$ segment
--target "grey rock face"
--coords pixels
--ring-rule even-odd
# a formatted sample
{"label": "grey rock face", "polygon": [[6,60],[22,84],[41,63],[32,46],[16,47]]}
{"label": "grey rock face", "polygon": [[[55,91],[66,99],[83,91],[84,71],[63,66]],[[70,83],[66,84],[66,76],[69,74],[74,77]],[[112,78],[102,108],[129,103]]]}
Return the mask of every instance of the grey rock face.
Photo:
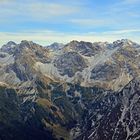
{"label": "grey rock face", "polygon": [[66,53],[62,55],[56,60],[55,61],[54,63],[56,67],[57,67],[61,74],[62,75],[68,75],[70,77],[74,76],[74,75],[77,71],[81,71],[87,66],[85,61],[78,53],[74,52],[70,52]]}
{"label": "grey rock face", "polygon": [[[16,92],[13,88],[8,87],[8,85],[2,84],[2,86],[0,82],[0,138],[3,140],[14,140],[18,139],[23,140],[32,139],[37,140],[39,139],[44,140],[48,139],[52,140],[56,140],[49,130],[43,130],[43,125],[42,127],[41,122],[39,128],[36,124],[37,124],[37,120],[35,125],[31,119],[30,122],[24,122],[26,121],[22,119],[23,115],[22,113],[24,112],[21,108],[21,104],[18,99],[20,99],[19,98]],[[23,117],[27,117],[27,114],[23,114],[26,115]],[[25,108],[24,109],[25,111]]]}
{"label": "grey rock face", "polygon": [[15,42],[11,41],[8,42],[8,43],[2,46],[1,51],[11,54],[13,53],[17,44]]}
{"label": "grey rock face", "polygon": [[67,51],[67,49],[70,50],[70,49],[76,52],[78,52],[83,55],[86,56],[93,56],[98,53],[99,53],[99,52],[101,48],[100,46],[94,45],[92,43],[88,42],[80,41],[81,42],[75,41],[73,41],[71,42],[64,46],[66,47],[64,47]]}
{"label": "grey rock face", "polygon": [[64,44],[55,42],[55,43],[52,44],[46,47],[47,48],[50,50],[55,51],[61,50],[64,46]]}
{"label": "grey rock face", "polygon": [[119,76],[121,72],[121,67],[120,69],[119,65],[115,64],[111,64],[103,63],[105,64],[97,65],[91,72],[91,77],[89,78],[96,80],[108,80],[106,81],[110,80],[117,79]]}
{"label": "grey rock face", "polygon": [[84,138],[88,140],[119,140],[136,140],[140,138],[140,130],[139,132],[140,126],[140,121],[139,123],[140,115],[140,87],[140,78],[137,78],[130,82],[123,90],[119,92],[113,93],[104,94],[103,96],[99,98],[91,104],[89,106],[89,112],[90,112],[87,118],[86,119],[86,124],[84,128],[83,126],[83,134],[76,139],[79,140]]}

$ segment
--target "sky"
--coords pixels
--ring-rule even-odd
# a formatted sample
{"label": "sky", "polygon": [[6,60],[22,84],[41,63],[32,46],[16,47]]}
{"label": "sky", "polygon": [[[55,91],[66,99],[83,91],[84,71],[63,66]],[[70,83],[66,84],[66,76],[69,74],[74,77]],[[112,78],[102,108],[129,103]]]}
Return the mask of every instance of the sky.
{"label": "sky", "polygon": [[0,45],[2,45],[9,41],[14,41],[18,43],[22,40],[26,40],[33,41],[42,45],[47,45],[53,43],[53,42],[66,43],[72,40],[79,40],[94,42],[101,41],[105,41],[112,42],[119,39],[129,39],[134,41],[140,43],[140,0],[0,0]]}

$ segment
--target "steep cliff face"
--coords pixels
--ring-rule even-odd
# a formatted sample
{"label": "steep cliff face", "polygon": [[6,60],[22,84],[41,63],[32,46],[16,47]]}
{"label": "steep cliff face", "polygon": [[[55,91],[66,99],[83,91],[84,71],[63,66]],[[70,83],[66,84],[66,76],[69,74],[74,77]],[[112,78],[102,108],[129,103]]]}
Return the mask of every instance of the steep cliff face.
{"label": "steep cliff face", "polygon": [[68,75],[68,77],[70,77],[74,76],[76,72],[81,71],[85,68],[87,67],[86,61],[85,61],[83,57],[76,52],[70,52],[66,53],[57,58],[54,63],[61,75]]}
{"label": "steep cliff face", "polygon": [[1,47],[1,51],[11,54],[14,52],[17,44],[15,42],[11,41],[9,41],[9,42]]}
{"label": "steep cliff face", "polygon": [[0,119],[1,123],[6,124],[6,123],[8,124],[13,121],[16,120],[18,121],[20,119],[19,112],[18,103],[16,95],[16,91],[14,89],[6,87],[9,86],[4,83],[0,83],[0,108],[1,106],[0,115]]}
{"label": "steep cliff face", "polygon": [[92,44],[94,43],[81,41],[80,42],[76,41],[71,41],[71,42],[65,45],[63,49],[65,52],[74,51],[80,53],[82,55],[91,57],[89,56],[93,56],[99,53],[101,50],[102,49],[100,45]]}
{"label": "steep cliff face", "polygon": [[40,127],[38,127],[29,123],[24,122],[23,117],[22,111],[20,106],[21,104],[19,101],[19,97],[18,97],[16,92],[15,89],[14,89],[10,87],[6,84],[4,83],[0,83],[0,139],[5,140],[14,140],[18,139],[22,140],[29,139],[36,139],[34,140],[43,139],[41,140],[50,139],[56,139],[52,135],[51,131],[46,130],[43,130],[43,124],[42,127],[40,122]]}
{"label": "steep cliff face", "polygon": [[9,52],[9,42],[8,45],[3,46],[0,53],[2,57],[0,57],[1,66],[0,69],[0,77],[1,81],[5,81],[5,82],[10,84],[10,85],[14,84],[12,85],[18,84],[22,82],[29,81],[33,80],[35,76],[35,72],[33,68],[34,63],[37,61],[45,62],[49,61],[47,49],[43,48],[43,47],[32,42],[24,41],[23,41],[19,44],[18,44],[12,48],[13,50]]}
{"label": "steep cliff face", "polygon": [[140,139],[140,130],[139,132],[140,126],[139,122],[140,116],[139,108],[140,106],[140,97],[139,99],[140,93],[140,78],[136,78],[138,79],[134,79],[119,92],[104,94],[93,102],[89,103],[89,107],[88,114],[85,118],[84,124],[86,121],[86,123],[83,128],[83,125],[81,125],[82,131],[81,135],[77,138],[75,139],[99,140],[103,140],[101,139],[108,140],[136,140]]}

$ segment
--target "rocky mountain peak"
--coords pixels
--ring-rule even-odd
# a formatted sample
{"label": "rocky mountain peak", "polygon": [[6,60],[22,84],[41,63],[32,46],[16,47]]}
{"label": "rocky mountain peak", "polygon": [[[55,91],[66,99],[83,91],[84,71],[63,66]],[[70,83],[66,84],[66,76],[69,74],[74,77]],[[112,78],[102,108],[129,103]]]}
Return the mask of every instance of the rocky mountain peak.
{"label": "rocky mountain peak", "polygon": [[20,44],[19,45],[20,48],[25,48],[36,49],[42,47],[42,46],[37,44],[32,41],[22,40]]}
{"label": "rocky mountain peak", "polygon": [[98,46],[92,44],[94,43],[82,41],[79,42],[74,40],[70,42],[71,43],[66,44],[64,48],[65,52],[72,51],[74,51],[80,53],[81,55],[88,56],[93,56],[99,52],[101,48]]}
{"label": "rocky mountain peak", "polygon": [[19,43],[14,53],[15,56],[18,56],[19,59],[21,55],[24,59],[24,56],[27,60],[27,56],[30,60],[32,57],[32,61],[33,60],[44,62],[48,62],[49,61],[48,56],[49,56],[49,52],[48,49],[42,46],[31,41],[30,41],[25,40],[21,41],[20,45]]}
{"label": "rocky mountain peak", "polygon": [[6,45],[12,46],[13,45],[18,45],[13,41],[9,41]]}
{"label": "rocky mountain peak", "polygon": [[73,40],[68,43],[70,44],[76,44],[80,42],[76,40],[75,40]]}
{"label": "rocky mountain peak", "polygon": [[123,47],[127,46],[136,47],[140,47],[140,45],[139,45],[136,43],[130,40],[126,39],[123,39],[115,41],[113,43],[114,48],[117,47]]}
{"label": "rocky mountain peak", "polygon": [[13,41],[9,41],[9,42],[1,47],[1,51],[6,52],[12,54],[17,44],[14,42]]}
{"label": "rocky mountain peak", "polygon": [[91,42],[81,41],[74,40],[70,42],[65,46],[69,46],[67,45],[72,46],[78,45],[76,46],[82,45],[80,46],[85,45],[92,45],[92,43]]}
{"label": "rocky mountain peak", "polygon": [[74,74],[78,71],[82,71],[86,66],[87,68],[87,66],[86,62],[82,56],[81,56],[76,52],[68,52],[64,54],[63,54],[58,57],[59,58],[55,60],[55,65],[58,69],[60,71],[61,75],[68,75],[70,77],[74,76]]}
{"label": "rocky mountain peak", "polygon": [[46,47],[47,48],[52,51],[56,51],[60,50],[65,46],[63,45],[65,44],[61,43],[54,42],[54,43]]}

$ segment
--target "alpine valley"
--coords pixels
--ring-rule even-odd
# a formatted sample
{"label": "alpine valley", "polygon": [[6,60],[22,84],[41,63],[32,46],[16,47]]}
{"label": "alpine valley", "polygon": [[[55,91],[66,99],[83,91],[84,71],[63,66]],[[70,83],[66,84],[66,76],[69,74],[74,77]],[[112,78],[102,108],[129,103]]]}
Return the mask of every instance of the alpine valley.
{"label": "alpine valley", "polygon": [[140,45],[127,39],[122,39],[112,43],[104,42],[93,42],[95,43],[74,40],[66,44],[57,43],[47,46],[42,46],[30,41],[23,40],[18,44],[12,41],[9,42],[0,48],[0,140],[140,140]]}

